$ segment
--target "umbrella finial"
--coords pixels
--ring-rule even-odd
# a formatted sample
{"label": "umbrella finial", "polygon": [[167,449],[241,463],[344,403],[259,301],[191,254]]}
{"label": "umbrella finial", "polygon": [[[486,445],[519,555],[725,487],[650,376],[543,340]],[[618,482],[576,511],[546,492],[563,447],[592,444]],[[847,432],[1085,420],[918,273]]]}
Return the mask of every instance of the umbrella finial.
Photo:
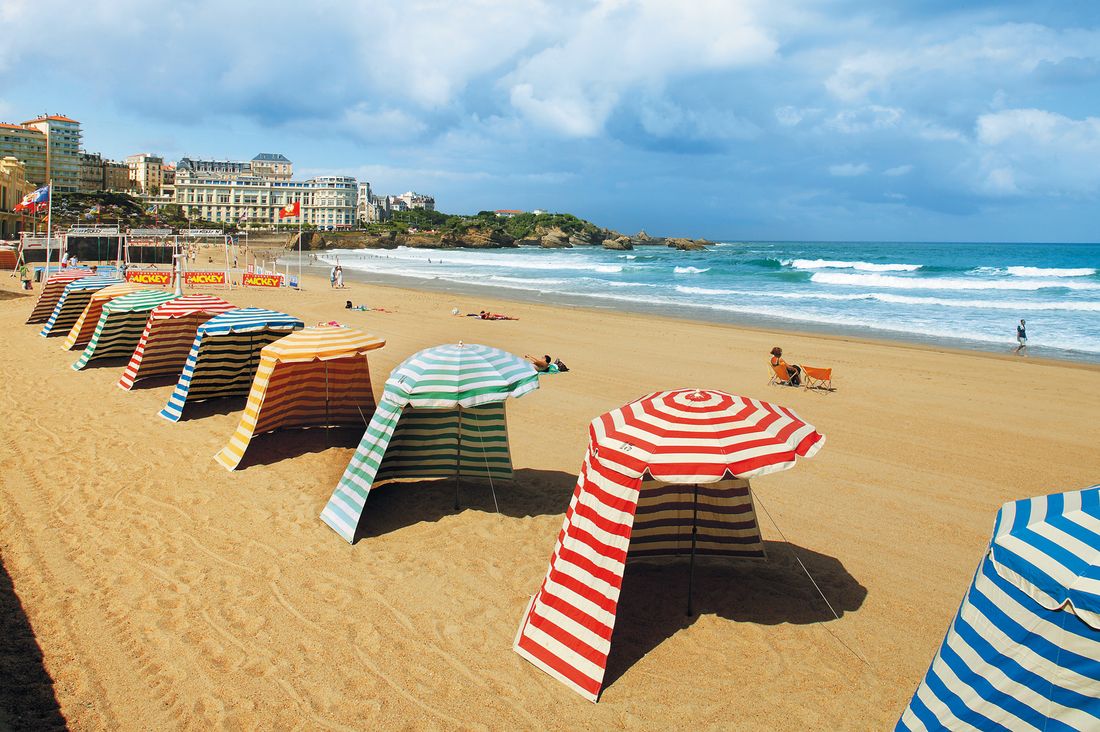
{"label": "umbrella finial", "polygon": [[459,347],[464,347],[464,342],[460,340],[458,344]]}
{"label": "umbrella finial", "polygon": [[687,395],[687,398],[692,401],[703,401],[708,399],[708,395],[700,389],[695,389],[691,394]]}

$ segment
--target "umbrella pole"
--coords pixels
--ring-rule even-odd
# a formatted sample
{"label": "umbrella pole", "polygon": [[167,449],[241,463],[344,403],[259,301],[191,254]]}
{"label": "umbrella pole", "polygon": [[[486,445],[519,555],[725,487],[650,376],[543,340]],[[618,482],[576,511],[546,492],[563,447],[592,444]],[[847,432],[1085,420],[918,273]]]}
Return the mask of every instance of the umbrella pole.
{"label": "umbrella pole", "polygon": [[457,437],[456,460],[455,500],[454,505],[455,510],[459,510],[460,506],[459,499],[459,491],[461,472],[462,426],[462,407],[460,403],[458,407],[458,428]]}
{"label": "umbrella pole", "polygon": [[689,564],[688,598],[686,615],[690,618],[693,614],[693,586],[695,558],[697,537],[697,519],[698,497],[698,484],[695,483],[693,497],[693,517],[691,535],[691,550]]}

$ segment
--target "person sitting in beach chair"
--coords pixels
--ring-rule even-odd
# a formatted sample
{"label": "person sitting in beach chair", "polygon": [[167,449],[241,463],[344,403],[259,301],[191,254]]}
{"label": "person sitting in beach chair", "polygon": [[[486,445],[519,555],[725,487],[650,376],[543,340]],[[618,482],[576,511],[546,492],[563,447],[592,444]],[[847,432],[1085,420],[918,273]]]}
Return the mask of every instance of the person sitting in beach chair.
{"label": "person sitting in beach chair", "polygon": [[782,385],[797,386],[801,386],[801,375],[802,369],[797,365],[791,365],[786,363],[782,357],[782,349],[779,347],[774,347],[771,351],[771,357],[770,364],[773,371],[772,379],[770,383],[776,383]]}

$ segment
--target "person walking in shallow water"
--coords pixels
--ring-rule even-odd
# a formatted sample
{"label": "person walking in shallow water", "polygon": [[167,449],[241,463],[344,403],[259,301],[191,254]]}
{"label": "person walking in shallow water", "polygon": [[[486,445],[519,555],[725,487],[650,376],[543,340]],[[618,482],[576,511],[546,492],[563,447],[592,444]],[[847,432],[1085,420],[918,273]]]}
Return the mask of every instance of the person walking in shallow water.
{"label": "person walking in shallow water", "polygon": [[1018,326],[1016,328],[1018,345],[1013,353],[1020,354],[1027,348],[1027,343],[1026,324],[1024,319],[1021,319]]}

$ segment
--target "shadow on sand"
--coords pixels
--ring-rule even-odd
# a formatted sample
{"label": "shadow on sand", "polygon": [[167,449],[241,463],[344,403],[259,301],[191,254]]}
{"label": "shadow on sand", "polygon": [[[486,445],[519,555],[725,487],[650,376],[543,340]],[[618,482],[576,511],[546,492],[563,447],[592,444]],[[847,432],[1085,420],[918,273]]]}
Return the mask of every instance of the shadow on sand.
{"label": "shadow on sand", "polygon": [[[463,478],[459,491],[460,509],[455,509],[455,479],[446,479],[386,484],[371,491],[354,540],[384,534],[423,521],[433,521],[468,510],[495,512],[489,481],[481,479]],[[515,471],[513,481],[495,482],[494,486],[501,514],[511,517],[564,514],[576,483],[576,475],[559,471],[520,469]],[[553,536],[547,536],[548,551],[552,546]]]}
{"label": "shadow on sand", "polygon": [[62,714],[53,689],[53,681],[44,667],[42,653],[6,568],[0,562],[0,730],[62,730],[67,728],[67,722]]}
{"label": "shadow on sand", "polygon": [[[716,615],[732,621],[771,625],[784,623],[807,624],[833,621],[834,617],[796,560],[796,552],[839,616],[857,610],[866,598],[867,590],[849,573],[838,559],[812,550],[775,541],[765,541],[768,560],[697,558],[694,588],[694,617],[687,616],[688,564],[686,560],[667,563],[656,563],[630,560],[624,575],[613,638],[604,681],[605,690],[649,652],[681,630],[690,626],[700,614]],[[731,624],[730,633],[738,632],[736,626]]]}
{"label": "shadow on sand", "polygon": [[333,447],[356,448],[362,438],[364,430],[362,425],[351,427],[333,427],[291,428],[278,430],[253,437],[237,470],[242,470],[255,466],[272,464],[311,453],[319,453]]}
{"label": "shadow on sand", "polygon": [[247,400],[246,396],[212,398],[195,402],[186,402],[182,411],[180,422],[195,420],[215,415],[226,415],[244,410]]}

